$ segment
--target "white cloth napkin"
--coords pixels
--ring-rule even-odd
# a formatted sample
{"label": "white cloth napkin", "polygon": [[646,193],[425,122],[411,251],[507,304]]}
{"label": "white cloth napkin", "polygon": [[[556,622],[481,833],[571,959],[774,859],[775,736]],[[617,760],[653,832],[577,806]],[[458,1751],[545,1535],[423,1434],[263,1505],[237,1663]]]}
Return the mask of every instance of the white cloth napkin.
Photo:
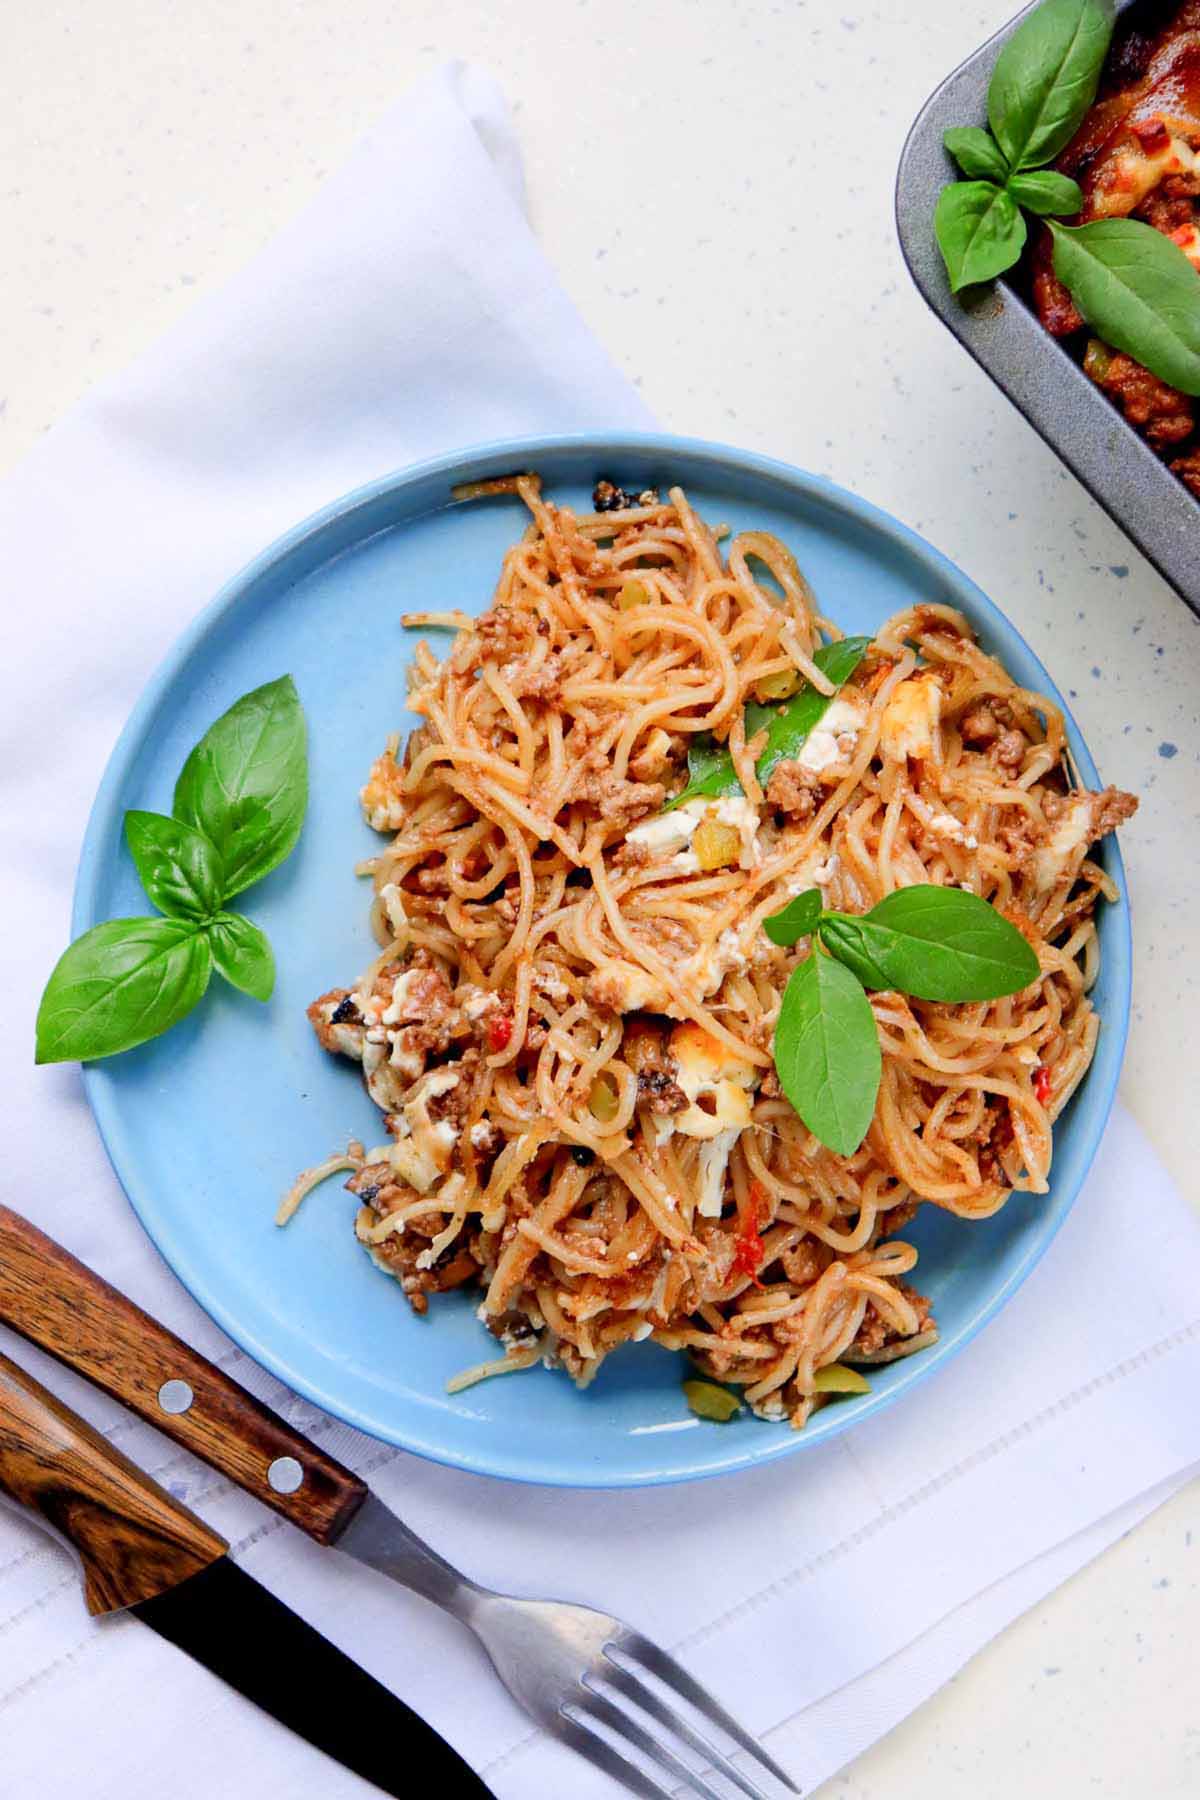
{"label": "white cloth napkin", "polygon": [[[0,720],[0,790],[9,851],[0,951],[9,1024],[0,1051],[8,1118],[5,1196],[365,1475],[417,1530],[479,1577],[526,1592],[572,1595],[628,1617],[682,1656],[812,1787],[858,1752],[944,1681],[979,1645],[1173,1491],[1200,1458],[1200,1232],[1131,1119],[1117,1114],[1075,1213],[1022,1292],[973,1347],[905,1404],[797,1460],[731,1479],[624,1495],[534,1490],[464,1476],[393,1451],[320,1416],[239,1354],[187,1297],[142,1236],[106,1164],[74,1071],[33,1069],[32,1026],[39,990],[65,939],[77,847],[105,756],[145,678],[185,621],[240,564],[285,527],[347,488],[417,457],[498,434],[647,424],[641,403],[585,331],[536,248],[522,212],[519,159],[502,98],[479,72],[452,67],[412,92],[300,218],[230,286],[62,424],[0,490],[0,561],[9,598]],[[130,1619],[89,1623],[71,1562],[22,1517],[0,1519],[0,1792],[62,1797],[357,1795],[366,1791]],[[81,1383],[2,1332],[0,1341],[232,1540],[238,1559],[414,1704],[477,1765],[500,1797],[612,1796],[613,1785],[532,1732],[462,1630],[427,1606],[311,1543]]]}

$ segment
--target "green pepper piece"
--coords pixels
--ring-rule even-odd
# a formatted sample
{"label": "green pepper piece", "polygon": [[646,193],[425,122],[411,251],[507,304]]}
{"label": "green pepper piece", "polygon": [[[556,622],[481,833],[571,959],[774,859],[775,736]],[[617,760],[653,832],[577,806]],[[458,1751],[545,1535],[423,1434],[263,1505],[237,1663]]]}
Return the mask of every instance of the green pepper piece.
{"label": "green pepper piece", "polygon": [[707,1381],[691,1379],[683,1382],[683,1390],[689,1409],[699,1417],[721,1423],[729,1422],[742,1408],[737,1397],[728,1390]]}
{"label": "green pepper piece", "polygon": [[815,1371],[814,1390],[819,1393],[842,1395],[862,1395],[870,1392],[870,1385],[866,1378],[857,1370],[836,1362]]}

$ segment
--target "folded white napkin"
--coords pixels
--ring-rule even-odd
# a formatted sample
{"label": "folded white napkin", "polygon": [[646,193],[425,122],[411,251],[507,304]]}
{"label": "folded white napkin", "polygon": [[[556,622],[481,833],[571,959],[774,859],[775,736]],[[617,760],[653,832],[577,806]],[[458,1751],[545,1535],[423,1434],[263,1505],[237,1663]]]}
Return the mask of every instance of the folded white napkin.
{"label": "folded white napkin", "polygon": [[[0,797],[10,851],[0,943],[8,1024],[0,1054],[8,1121],[5,1196],[365,1475],[418,1531],[481,1578],[522,1591],[571,1595],[624,1615],[680,1654],[812,1786],[847,1761],[945,1680],[980,1644],[1165,1497],[1200,1459],[1200,1233],[1130,1118],[1117,1115],[1074,1215],[1021,1293],[975,1345],[910,1401],[797,1460],[727,1480],[623,1495],[536,1490],[463,1476],[382,1447],[294,1400],[221,1337],[154,1255],[112,1179],[73,1070],[33,1069],[32,1026],[39,990],[65,939],[77,846],[108,749],[147,675],[188,618],[241,563],[290,523],[353,485],[424,455],[501,434],[648,424],[642,405],[588,335],[537,250],[522,213],[519,159],[503,103],[486,77],[455,67],[415,89],[301,217],[236,281],[60,426],[0,490],[0,556],[8,598],[0,727]],[[7,1795],[171,1798],[366,1792],[132,1620],[89,1623],[70,1561],[22,1517],[0,1519],[0,1789]],[[500,1797],[612,1796],[612,1784],[532,1733],[461,1629],[428,1607],[311,1543],[79,1382],[3,1332],[0,1341],[233,1540],[238,1559],[408,1699],[467,1754]]]}

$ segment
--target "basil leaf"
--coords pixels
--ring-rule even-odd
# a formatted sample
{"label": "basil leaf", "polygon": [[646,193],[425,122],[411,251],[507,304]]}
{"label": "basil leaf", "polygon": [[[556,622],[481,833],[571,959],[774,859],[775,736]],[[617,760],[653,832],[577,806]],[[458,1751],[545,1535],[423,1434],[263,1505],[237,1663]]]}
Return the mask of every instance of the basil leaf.
{"label": "basil leaf", "polygon": [[1012,175],[1007,184],[1008,192],[1019,205],[1040,216],[1052,215],[1071,216],[1079,212],[1083,204],[1082,191],[1076,181],[1053,170],[1041,170]]}
{"label": "basil leaf", "polygon": [[869,988],[894,990],[923,999],[946,1002],[966,1002],[992,999],[1019,992],[1039,976],[1038,956],[1023,935],[988,902],[959,888],[919,884],[894,891],[862,917],[842,914],[825,915],[820,928],[821,942]]}
{"label": "basil leaf", "polygon": [[125,836],[144,890],[155,906],[168,915],[199,920],[210,918],[220,908],[222,873],[219,856],[206,836],[175,819],[151,811],[132,810],[125,813]]}
{"label": "basil leaf", "polygon": [[944,145],[966,177],[990,180],[1003,185],[1009,174],[1008,162],[990,132],[979,127],[961,127],[947,129],[942,136]]}
{"label": "basil leaf", "polygon": [[117,919],[97,925],[71,944],[57,963],[41,999],[36,1024],[36,1062],[88,1060],[129,1049],[169,1029],[195,1006],[207,987],[212,959],[204,931],[193,922],[159,917]]}
{"label": "basil leaf", "polygon": [[1005,190],[986,181],[956,182],[942,189],[935,211],[935,231],[953,292],[996,276],[1018,261],[1028,233],[1019,207]]}
{"label": "basil leaf", "polygon": [[1046,0],[1011,36],[997,58],[988,90],[988,118],[994,134],[1013,171],[1051,162],[1070,140],[1094,99],[1113,26],[1094,0]]}
{"label": "basil leaf", "polygon": [[1054,239],[1053,266],[1089,325],[1108,344],[1128,354],[1169,385],[1189,395],[1200,395],[1200,275],[1175,243],[1149,225],[1130,219],[1109,219],[1076,227],[1048,224]]}
{"label": "basil leaf", "polygon": [[253,690],[233,705],[203,736],[187,759],[175,788],[173,811],[178,819],[207,835],[219,853],[224,870],[223,899],[227,900],[280,864],[299,837],[307,802],[306,734],[303,711],[290,675]]}
{"label": "basil leaf", "polygon": [[790,946],[803,936],[811,934],[816,928],[823,909],[823,897],[819,888],[814,887],[804,891],[794,897],[777,913],[763,919],[763,928],[769,939],[777,945]]}
{"label": "basil leaf", "polygon": [[[699,791],[700,784],[727,764],[732,768],[727,752],[707,733],[695,735],[689,748],[687,761],[689,780],[688,788],[675,799],[669,802],[663,810],[669,810],[691,795],[693,790]],[[734,791],[739,791],[736,782]]]}
{"label": "basil leaf", "polygon": [[792,972],[784,993],[774,1039],[774,1058],[782,1089],[810,1132],[840,1155],[850,1155],[859,1147],[870,1125],[881,1078],[882,1062],[877,1028],[869,1002],[858,979],[832,957],[815,951]]}
{"label": "basil leaf", "polygon": [[255,999],[265,1002],[271,997],[275,980],[275,962],[269,942],[260,928],[242,915],[231,912],[221,912],[208,928],[208,938],[214,963],[218,971],[231,985]]}
{"label": "basil leaf", "polygon": [[[833,696],[825,696],[807,683],[797,694],[779,706],[747,705],[744,710],[744,725],[747,741],[766,725],[768,732],[766,744],[755,766],[759,780],[764,783],[779,762],[795,756],[828,707]],[[692,760],[689,756],[689,784],[663,807],[664,813],[691,799],[738,794],[742,791],[728,750],[721,749],[693,775]],[[849,637],[817,649],[812,660],[840,689],[855,671],[873,640],[868,637]],[[697,747],[697,756],[704,754],[703,747]]]}

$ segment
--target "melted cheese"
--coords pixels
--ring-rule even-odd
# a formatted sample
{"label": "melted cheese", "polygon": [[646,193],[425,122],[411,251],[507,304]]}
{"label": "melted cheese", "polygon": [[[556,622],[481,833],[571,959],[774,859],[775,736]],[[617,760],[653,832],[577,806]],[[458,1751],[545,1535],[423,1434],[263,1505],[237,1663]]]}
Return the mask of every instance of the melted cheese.
{"label": "melted cheese", "polygon": [[940,735],[941,687],[933,673],[921,672],[900,682],[890,697],[881,719],[880,742],[885,753],[897,761],[907,757],[940,760],[941,750]]}
{"label": "melted cheese", "polygon": [[728,1157],[742,1130],[751,1122],[752,1088],[758,1076],[755,1067],[739,1059],[696,1023],[688,1021],[673,1029],[670,1046],[677,1066],[676,1080],[690,1101],[686,1110],[660,1122],[669,1129],[659,1132],[662,1138],[672,1129],[703,1142],[699,1159],[700,1187],[698,1210],[705,1217],[720,1217]]}

